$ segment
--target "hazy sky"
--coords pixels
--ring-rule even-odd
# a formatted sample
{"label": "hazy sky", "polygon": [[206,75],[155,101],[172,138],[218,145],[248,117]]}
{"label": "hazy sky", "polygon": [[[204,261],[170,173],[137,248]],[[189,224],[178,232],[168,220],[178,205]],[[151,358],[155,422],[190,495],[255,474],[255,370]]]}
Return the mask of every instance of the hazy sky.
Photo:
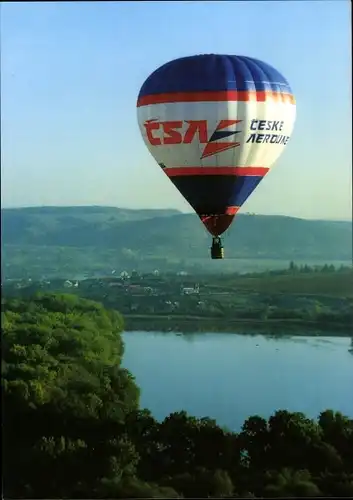
{"label": "hazy sky", "polygon": [[351,8],[349,0],[287,1],[269,2],[182,2],[2,3],[1,8],[1,86],[2,206],[53,205],[77,205],[94,204],[136,208],[151,207],[172,207],[190,211],[189,206],[153,160],[140,136],[136,115],[136,97],[145,78],[160,65],[173,58],[200,53],[226,53],[251,56],[262,59],[277,68],[288,79],[297,99],[297,122],[289,145],[271,173],[267,176],[241,210],[269,214],[283,214],[311,218],[352,218],[352,119],[351,78]]}

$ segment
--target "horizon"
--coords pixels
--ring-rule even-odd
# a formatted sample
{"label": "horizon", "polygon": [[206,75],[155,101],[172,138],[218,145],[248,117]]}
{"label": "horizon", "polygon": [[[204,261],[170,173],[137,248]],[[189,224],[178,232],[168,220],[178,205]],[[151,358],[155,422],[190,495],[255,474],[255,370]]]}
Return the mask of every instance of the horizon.
{"label": "horizon", "polygon": [[[31,206],[125,206],[129,209],[175,209],[185,213],[193,213],[190,206],[160,169],[144,144],[137,125],[136,100],[140,87],[151,72],[169,60],[197,53],[230,53],[243,54],[263,60],[278,69],[288,79],[297,101],[297,121],[289,145],[273,169],[245,203],[239,213],[250,212],[314,220],[352,220],[352,122],[351,95],[351,4],[346,0],[309,0],[305,2],[80,2],[2,3],[1,30],[2,58],[1,64],[2,126],[1,198],[4,208]],[[327,71],[330,64],[335,71]]]}
{"label": "horizon", "polygon": [[[89,205],[36,205],[14,206],[1,206],[1,210],[14,210],[37,209],[43,209],[50,208],[61,209],[90,208],[114,208],[118,210],[137,211],[176,211],[180,213],[173,215],[190,215],[197,216],[194,211],[184,211],[178,208],[170,207],[128,207],[112,205],[102,205],[93,204]],[[243,212],[239,211],[236,217],[240,215],[245,216],[277,217],[281,217],[299,219],[314,221],[350,222],[353,222],[353,217],[345,219],[327,218],[314,218],[300,217],[284,214],[276,213],[270,214],[250,212]]]}

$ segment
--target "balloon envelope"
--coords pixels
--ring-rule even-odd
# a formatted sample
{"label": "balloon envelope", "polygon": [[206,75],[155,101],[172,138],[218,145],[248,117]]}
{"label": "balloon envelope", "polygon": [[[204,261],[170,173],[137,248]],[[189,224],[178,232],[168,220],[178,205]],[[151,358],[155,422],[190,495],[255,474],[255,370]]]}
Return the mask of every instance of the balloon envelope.
{"label": "balloon envelope", "polygon": [[209,54],[180,58],[165,64],[150,75],[141,87],[137,103],[139,127],[145,143],[159,165],[196,212],[211,234],[217,237],[228,228],[237,212],[261,181],[284,150],[292,132],[296,115],[295,99],[287,81],[277,70],[262,61],[242,56]]}

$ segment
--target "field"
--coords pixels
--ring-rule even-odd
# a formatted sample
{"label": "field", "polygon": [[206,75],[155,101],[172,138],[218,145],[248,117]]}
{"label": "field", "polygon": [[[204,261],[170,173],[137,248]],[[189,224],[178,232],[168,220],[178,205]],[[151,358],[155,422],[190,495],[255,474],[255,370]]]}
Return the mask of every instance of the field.
{"label": "field", "polygon": [[253,292],[270,293],[311,294],[317,296],[324,296],[353,297],[353,272],[340,273],[312,273],[304,274],[266,275],[266,280],[263,274],[254,277],[242,276],[223,276],[221,282],[212,281],[208,286],[210,289],[228,291],[245,290]]}

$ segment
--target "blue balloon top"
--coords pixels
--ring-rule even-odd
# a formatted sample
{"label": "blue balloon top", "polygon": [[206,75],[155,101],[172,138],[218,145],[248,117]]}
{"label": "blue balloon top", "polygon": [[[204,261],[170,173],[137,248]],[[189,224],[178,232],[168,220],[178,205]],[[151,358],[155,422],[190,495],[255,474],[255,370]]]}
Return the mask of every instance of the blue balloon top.
{"label": "blue balloon top", "polygon": [[292,91],[287,81],[276,69],[264,62],[250,57],[230,55],[206,54],[180,58],[171,61],[161,66],[149,76],[141,88],[139,98],[149,95],[184,92],[233,91],[253,91],[278,92],[292,95]]}

